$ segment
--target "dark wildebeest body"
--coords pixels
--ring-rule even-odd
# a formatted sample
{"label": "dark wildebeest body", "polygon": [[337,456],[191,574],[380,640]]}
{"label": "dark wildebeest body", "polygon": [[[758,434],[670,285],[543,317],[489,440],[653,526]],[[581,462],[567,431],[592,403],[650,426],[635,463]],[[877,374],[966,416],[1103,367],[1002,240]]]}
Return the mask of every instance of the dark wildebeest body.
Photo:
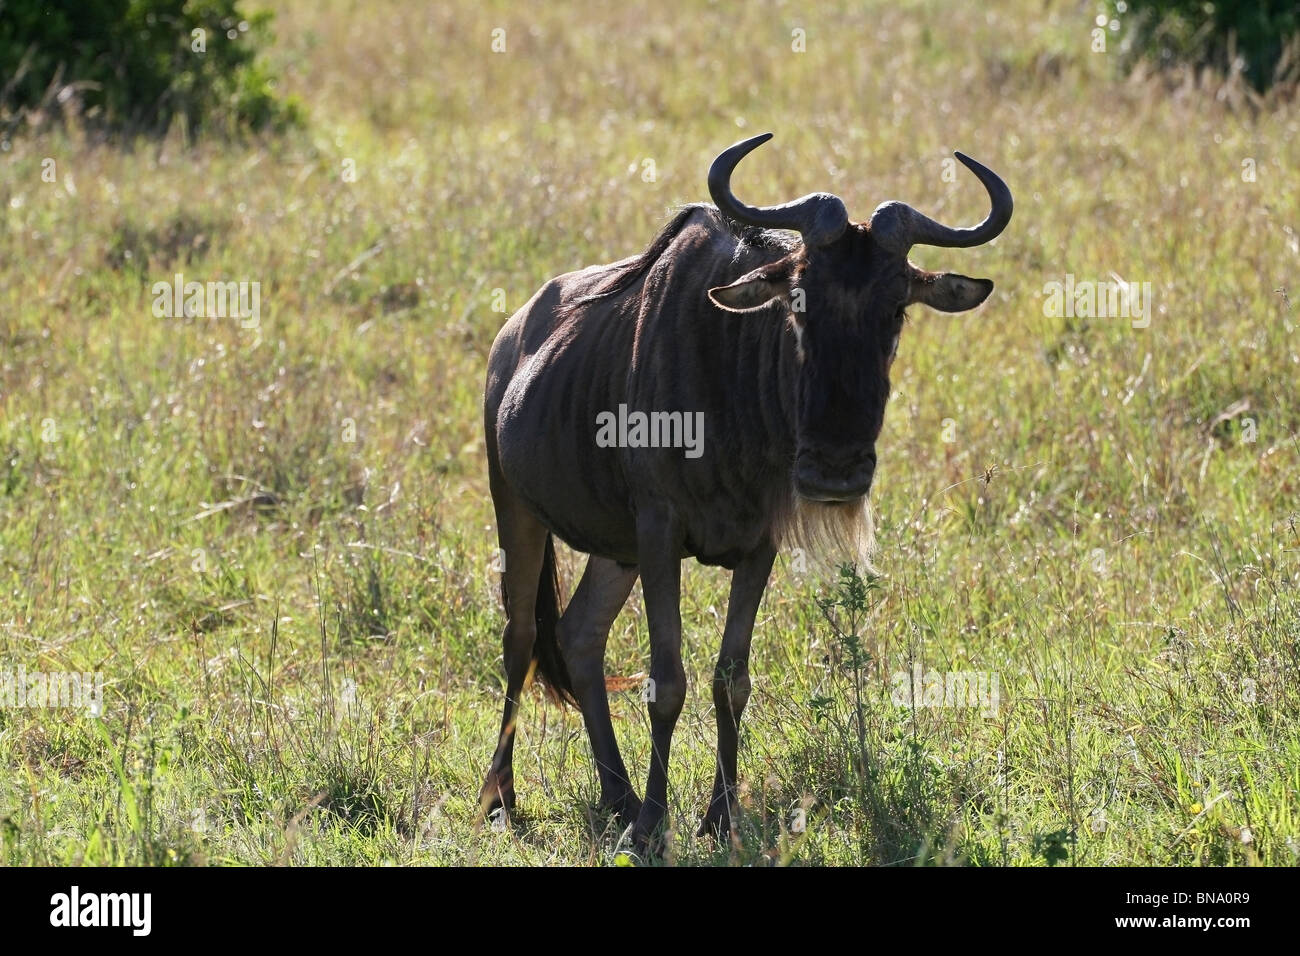
{"label": "dark wildebeest body", "polygon": [[[789,252],[777,239],[751,230],[757,243],[740,243],[714,209],[698,206],[685,209],[663,234],[671,239],[660,261],[700,262],[684,276],[651,266],[635,288],[614,299],[566,308],[631,266],[632,261],[570,273],[547,283],[498,335],[487,387],[488,429],[498,437],[497,461],[508,485],[553,532],[575,549],[632,565],[638,562],[635,514],[628,504],[658,497],[675,502],[684,537],[678,555],[731,568],[769,537],[792,497],[788,471],[794,454],[793,430],[776,390],[765,386],[782,376],[782,351],[794,349],[794,338],[778,322],[755,325],[748,317],[720,314],[716,323],[697,322],[698,309],[672,308],[673,297],[706,298],[707,292]],[[622,405],[632,409],[705,413],[705,454],[692,460],[679,448],[596,448],[596,415]],[[683,353],[701,358],[688,366],[676,360]],[[736,404],[736,395],[754,395],[754,404]],[[727,500],[727,509],[717,508],[719,495]]]}
{"label": "dark wildebeest body", "polygon": [[[900,203],[884,203],[867,224],[850,223],[839,199],[820,193],[768,210],[744,206],[729,191],[730,170],[764,135],[724,151],[710,172],[710,190],[720,209],[695,205],[682,210],[641,256],[564,275],[547,283],[501,330],[491,350],[485,399],[485,439],[504,566],[506,703],[499,743],[481,795],[484,811],[513,805],[512,754],[518,697],[533,666],[554,692],[580,705],[600,775],[603,805],[634,824],[634,838],[644,846],[666,814],[668,746],[686,693],[680,650],[680,561],[689,556],[734,570],[727,617],[712,690],[718,721],[718,761],[712,798],[700,832],[729,833],[736,778],[737,728],[749,693],[748,660],[753,624],[777,549],[795,529],[824,529],[852,544],[872,478],[904,306],[918,301],[949,312],[972,308],[988,296],[992,282],[921,271],[906,261],[912,243],[966,247],[988,241],[1004,228],[1012,210],[1009,191],[993,173],[959,155],[990,191],[994,210],[982,225],[964,231],[941,226]],[[651,641],[649,709],[653,752],[643,805],[637,798],[619,753],[609,715],[602,663],[608,631],[639,574],[642,580]],[[703,443],[697,458],[676,447],[602,447],[597,441],[597,417],[620,410],[703,415]],[[552,533],[591,557],[568,609],[559,617]],[[765,225],[798,230],[802,243],[764,229]]]}

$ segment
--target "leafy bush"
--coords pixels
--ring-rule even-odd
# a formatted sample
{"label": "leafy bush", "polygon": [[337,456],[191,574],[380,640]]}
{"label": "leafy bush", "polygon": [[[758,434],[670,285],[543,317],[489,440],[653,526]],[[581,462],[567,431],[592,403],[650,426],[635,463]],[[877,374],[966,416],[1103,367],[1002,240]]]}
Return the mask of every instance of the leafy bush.
{"label": "leafy bush", "polygon": [[268,37],[271,13],[242,14],[237,0],[83,0],[53,4],[37,0],[0,0],[0,112],[11,125],[23,118],[81,116],[92,125],[160,133],[179,117],[192,129],[204,126],[257,129],[282,126],[298,119],[298,106],[276,97],[270,75],[257,60],[258,45]]}
{"label": "leafy bush", "polygon": [[1119,20],[1126,33],[1123,49],[1132,58],[1142,57],[1164,68],[1178,65],[1209,66],[1227,75],[1238,71],[1259,92],[1279,81],[1294,83],[1297,77],[1296,51],[1300,49],[1300,6],[1293,0],[1221,0],[1217,3],[1206,0],[1106,0],[1111,19]]}

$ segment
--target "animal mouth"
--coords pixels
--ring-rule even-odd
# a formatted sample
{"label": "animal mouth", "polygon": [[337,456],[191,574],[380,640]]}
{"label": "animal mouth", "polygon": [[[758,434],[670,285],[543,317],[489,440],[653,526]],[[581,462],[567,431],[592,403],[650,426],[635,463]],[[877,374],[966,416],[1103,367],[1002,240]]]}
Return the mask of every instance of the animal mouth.
{"label": "animal mouth", "polygon": [[845,503],[859,500],[865,496],[869,489],[869,485],[863,487],[859,490],[846,492],[842,491],[814,489],[796,484],[796,491],[800,497],[806,500],[822,503]]}
{"label": "animal mouth", "polygon": [[872,484],[870,477],[835,480],[823,478],[809,479],[799,475],[794,484],[796,493],[802,498],[811,501],[827,503],[842,503],[856,501],[866,496]]}
{"label": "animal mouth", "polygon": [[813,460],[802,456],[797,460],[793,478],[795,491],[802,498],[815,502],[840,503],[856,501],[866,496],[872,485],[875,467],[874,454],[853,469],[829,468],[821,467]]}

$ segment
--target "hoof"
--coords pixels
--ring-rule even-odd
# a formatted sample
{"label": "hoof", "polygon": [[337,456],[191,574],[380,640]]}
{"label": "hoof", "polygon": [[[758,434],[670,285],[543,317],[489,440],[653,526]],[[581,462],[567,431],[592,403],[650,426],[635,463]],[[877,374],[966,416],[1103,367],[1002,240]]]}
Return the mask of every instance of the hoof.
{"label": "hoof", "polygon": [[667,845],[663,814],[648,815],[644,807],[632,828],[631,839],[635,851],[645,859],[661,859],[665,856]]}
{"label": "hoof", "polygon": [[728,807],[724,804],[713,804],[703,817],[699,828],[696,833],[696,837],[712,837],[720,844],[724,845],[730,842],[733,836],[733,825],[732,816]]}
{"label": "hoof", "polygon": [[512,778],[509,774],[500,774],[489,771],[479,795],[479,804],[480,812],[485,819],[494,820],[508,815],[514,810],[516,801]]}
{"label": "hoof", "polygon": [[634,824],[639,817],[642,805],[641,800],[630,790],[620,797],[601,800],[600,809],[613,815],[621,825],[625,827]]}

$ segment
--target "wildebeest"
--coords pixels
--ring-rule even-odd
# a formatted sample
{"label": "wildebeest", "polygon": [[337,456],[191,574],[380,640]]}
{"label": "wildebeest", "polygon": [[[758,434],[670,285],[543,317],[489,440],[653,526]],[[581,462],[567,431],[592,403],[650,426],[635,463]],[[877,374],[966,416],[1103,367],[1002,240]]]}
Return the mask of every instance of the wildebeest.
{"label": "wildebeest", "polygon": [[[772,136],[766,133],[733,145],[715,158],[707,178],[714,206],[685,206],[640,255],[560,276],[546,283],[500,330],[489,356],[484,417],[489,476],[504,567],[506,701],[499,739],[480,797],[484,813],[514,806],[512,755],[519,694],[534,671],[555,695],[580,706],[596,762],[603,806],[631,825],[638,847],[655,838],[665,817],[670,742],[687,691],[681,656],[680,567],[686,556],[733,570],[729,603],[712,689],[719,731],[715,783],[699,833],[730,833],[737,776],[737,727],[750,692],[748,662],[754,620],[779,546],[804,532],[853,540],[863,519],[905,307],[917,302],[948,313],[976,308],[992,291],[992,281],[920,270],[906,258],[913,244],[970,248],[1000,235],[1013,213],[1011,192],[997,174],[957,152],[988,192],[993,209],[981,224],[967,229],[941,225],[901,202],[884,202],[866,223],[851,222],[841,199],[822,192],[766,209],[748,206],[733,196],[729,178],[740,159]],[[651,643],[649,711],[653,746],[644,803],[637,797],[620,754],[610,718],[603,663],[608,631],[640,575]],[[703,444],[694,457],[624,426],[639,411],[671,439],[679,422],[703,412]],[[560,614],[553,539],[591,555],[568,608]],[[608,425],[615,413],[623,417],[612,448]]]}

